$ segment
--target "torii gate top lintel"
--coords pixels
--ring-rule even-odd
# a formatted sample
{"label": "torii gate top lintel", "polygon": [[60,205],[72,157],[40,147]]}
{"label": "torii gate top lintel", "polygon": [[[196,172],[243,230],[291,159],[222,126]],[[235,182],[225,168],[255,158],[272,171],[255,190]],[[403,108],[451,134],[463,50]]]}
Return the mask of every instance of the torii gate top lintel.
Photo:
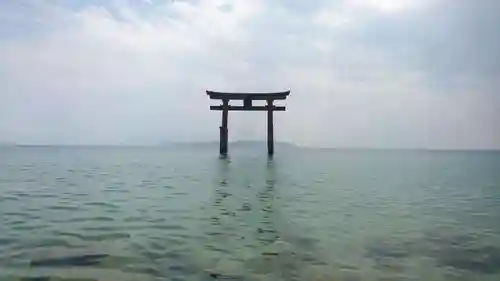
{"label": "torii gate top lintel", "polygon": [[238,93],[224,92],[206,91],[208,96],[209,95],[211,99],[215,99],[242,100],[248,99],[255,100],[285,100],[290,93],[290,91],[277,92],[265,93]]}

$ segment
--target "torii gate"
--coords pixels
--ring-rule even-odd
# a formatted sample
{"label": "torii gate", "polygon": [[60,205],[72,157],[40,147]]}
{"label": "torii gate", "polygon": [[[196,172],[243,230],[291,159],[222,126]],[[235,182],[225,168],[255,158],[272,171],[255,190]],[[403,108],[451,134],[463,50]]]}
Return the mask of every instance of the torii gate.
{"label": "torii gate", "polygon": [[[228,111],[267,111],[268,120],[267,141],[268,155],[274,155],[274,147],[273,112],[276,111],[286,111],[286,106],[274,106],[273,104],[274,100],[285,100],[290,93],[289,91],[270,93],[230,93],[222,92],[206,91],[207,95],[209,95],[211,99],[215,99],[222,100],[222,105],[216,106],[210,106],[210,110],[215,110],[222,111],[222,123],[220,127],[220,155],[227,155],[228,147]],[[263,100],[267,101],[267,105],[263,106],[252,106],[252,100]],[[237,106],[228,105],[230,100],[243,100],[243,105]]]}

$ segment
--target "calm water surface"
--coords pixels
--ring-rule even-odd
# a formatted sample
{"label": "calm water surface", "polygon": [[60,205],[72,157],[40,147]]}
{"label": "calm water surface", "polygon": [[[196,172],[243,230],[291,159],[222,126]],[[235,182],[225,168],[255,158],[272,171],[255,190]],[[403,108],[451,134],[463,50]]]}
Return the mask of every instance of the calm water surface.
{"label": "calm water surface", "polygon": [[[216,148],[117,148],[20,147],[0,149],[0,280],[328,280],[500,280],[500,152],[364,151],[281,149],[271,161],[262,150],[233,150],[229,159],[219,159]],[[68,257],[84,257],[89,254],[103,255],[97,261],[86,264],[71,262]],[[53,257],[66,258],[66,264],[35,264]]]}

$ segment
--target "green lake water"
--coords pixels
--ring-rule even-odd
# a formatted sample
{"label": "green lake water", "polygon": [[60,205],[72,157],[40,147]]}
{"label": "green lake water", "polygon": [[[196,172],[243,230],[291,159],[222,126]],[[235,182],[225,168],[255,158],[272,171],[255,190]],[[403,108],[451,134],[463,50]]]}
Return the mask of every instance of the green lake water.
{"label": "green lake water", "polygon": [[[66,147],[0,147],[0,280],[302,280],[306,281],[421,280],[500,280],[500,152],[469,152],[307,149],[277,146],[275,158],[269,160],[264,149],[230,149],[230,158],[220,159],[217,147],[182,147],[156,148]],[[103,259],[91,265],[53,265],[35,266],[29,263],[53,257],[81,256],[90,253],[106,255]]]}

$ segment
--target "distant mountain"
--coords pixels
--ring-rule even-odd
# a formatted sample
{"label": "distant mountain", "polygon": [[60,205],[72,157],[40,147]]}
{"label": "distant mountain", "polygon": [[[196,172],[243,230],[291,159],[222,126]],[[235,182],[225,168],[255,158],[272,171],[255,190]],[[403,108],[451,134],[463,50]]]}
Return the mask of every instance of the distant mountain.
{"label": "distant mountain", "polygon": [[185,147],[207,147],[218,146],[220,142],[216,141],[200,141],[198,142],[164,142],[159,145],[164,146]]}
{"label": "distant mountain", "polygon": [[[202,141],[200,142],[167,142],[162,144],[162,146],[190,147],[219,147],[219,141]],[[243,140],[241,141],[233,141],[228,144],[230,148],[252,148],[267,149],[267,141],[259,141]],[[286,148],[298,148],[298,146],[292,143],[284,142],[275,142],[275,147]]]}
{"label": "distant mountain", "polygon": [[[242,140],[244,141],[239,141],[229,142],[229,146],[236,147],[248,148],[252,148],[254,147],[259,148],[264,147],[262,148],[267,148],[267,142],[265,141],[254,141]],[[276,142],[273,144],[277,147],[282,147],[297,148],[296,144],[285,142]]]}

